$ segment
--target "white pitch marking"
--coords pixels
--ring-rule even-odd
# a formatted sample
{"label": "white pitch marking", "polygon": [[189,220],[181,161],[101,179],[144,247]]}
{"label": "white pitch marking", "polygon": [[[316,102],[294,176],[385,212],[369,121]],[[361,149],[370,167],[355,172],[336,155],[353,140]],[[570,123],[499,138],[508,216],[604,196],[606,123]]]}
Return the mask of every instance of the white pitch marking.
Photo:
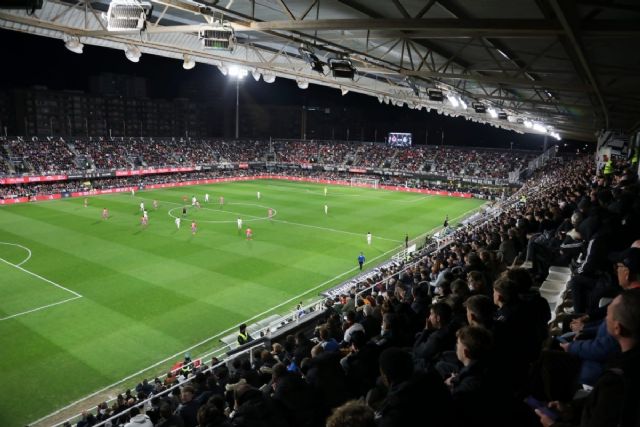
{"label": "white pitch marking", "polygon": [[42,310],[47,308],[65,303],[82,297],[83,296],[76,296],[57,302],[46,305],[22,312],[1,318],[0,317],[0,321],[2,321],[17,317],[23,315],[31,313]]}
{"label": "white pitch marking", "polygon": [[0,261],[1,261],[20,270],[24,272],[40,279],[56,287],[71,293],[77,297],[83,297],[80,294],[63,286],[56,283],[37,274],[28,270],[27,270],[16,264],[14,264],[0,257]]}
{"label": "white pitch marking", "polygon": [[28,248],[22,245],[13,243],[5,242],[0,242],[0,244],[15,246],[19,247],[27,251],[29,253],[28,254],[27,258],[15,265],[19,266],[25,263],[31,258],[32,254],[31,250]]}
{"label": "white pitch marking", "polygon": [[[336,229],[318,226],[308,224],[292,222],[284,220],[274,220],[274,222],[278,222],[291,225],[298,226],[313,228],[344,234],[355,235],[364,237],[362,233],[358,233],[352,232]],[[376,239],[389,241],[397,243],[401,243],[403,241],[392,239],[376,236]]]}

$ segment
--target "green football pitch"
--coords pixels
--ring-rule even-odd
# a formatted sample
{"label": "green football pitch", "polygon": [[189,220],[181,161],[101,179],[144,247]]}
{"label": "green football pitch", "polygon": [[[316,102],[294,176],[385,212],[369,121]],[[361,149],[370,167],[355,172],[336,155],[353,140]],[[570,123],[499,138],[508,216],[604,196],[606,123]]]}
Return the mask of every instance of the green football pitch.
{"label": "green football pitch", "polygon": [[[405,232],[412,238],[441,225],[445,216],[460,218],[482,205],[480,200],[430,196],[418,194],[336,186],[329,186],[325,197],[323,185],[270,180],[262,180],[166,189],[90,197],[86,208],[81,198],[0,207],[0,367],[4,380],[0,411],[0,426],[21,426],[167,358],[167,362],[146,374],[149,378],[168,369],[186,349],[222,333],[232,333],[240,322],[290,310],[300,301],[308,301],[322,291],[357,274],[357,256],[364,251],[369,268],[387,259],[404,244]],[[183,198],[195,195],[202,204],[201,209],[190,207],[178,230],[173,217],[182,217]],[[149,227],[141,229],[139,205],[143,200],[149,212]],[[248,241],[236,225],[237,217],[243,218],[243,229],[253,228],[253,239]],[[195,356],[211,349],[219,340],[213,339],[191,352]],[[109,208],[110,219],[101,219],[103,208]],[[195,236],[190,229],[192,219],[199,225]],[[370,231],[374,239],[368,247],[366,233]],[[136,383],[132,380],[119,386],[121,390]],[[273,220],[267,218],[268,207],[274,210]],[[225,203],[221,209],[217,200],[224,195]],[[210,194],[210,203],[204,203],[204,193]]]}

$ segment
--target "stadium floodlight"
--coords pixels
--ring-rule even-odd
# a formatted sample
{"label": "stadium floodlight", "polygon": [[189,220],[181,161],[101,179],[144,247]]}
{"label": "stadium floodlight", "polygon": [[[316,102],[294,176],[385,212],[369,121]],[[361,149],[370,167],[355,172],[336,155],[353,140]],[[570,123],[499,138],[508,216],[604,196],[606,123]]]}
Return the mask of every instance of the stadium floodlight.
{"label": "stadium floodlight", "polygon": [[355,75],[356,71],[349,59],[335,58],[330,58],[329,61],[329,66],[332,72],[333,77],[338,78],[344,78],[353,79]]}
{"label": "stadium floodlight", "polygon": [[312,70],[324,75],[324,64],[313,51],[311,48],[303,44],[299,49],[299,53],[304,61],[308,63],[311,66]]}
{"label": "stadium floodlight", "polygon": [[475,102],[471,104],[473,108],[476,113],[480,113],[482,114],[486,112],[486,106],[483,104],[479,102]]}
{"label": "stadium floodlight", "polygon": [[300,89],[307,89],[309,85],[309,82],[306,80],[298,79],[300,80],[296,80],[297,84]]}
{"label": "stadium floodlight", "polygon": [[442,102],[444,100],[444,96],[442,92],[442,91],[435,89],[428,89],[427,91],[427,95],[429,99],[429,100],[434,101]]}
{"label": "stadium floodlight", "polygon": [[248,70],[237,66],[233,65],[229,68],[228,72],[229,76],[239,78],[237,79],[242,79],[248,75]]}
{"label": "stadium floodlight", "polygon": [[219,23],[214,27],[200,30],[198,34],[201,42],[204,49],[214,50],[233,51],[236,45],[236,38],[232,27],[227,23]]}
{"label": "stadium floodlight", "polygon": [[527,128],[531,128],[533,127],[533,123],[532,122],[528,120],[524,120],[524,126]]}
{"label": "stadium floodlight", "polygon": [[217,67],[221,73],[225,76],[227,76],[229,72],[229,69],[223,64],[221,64],[217,66]]}
{"label": "stadium floodlight", "polygon": [[452,106],[452,107],[456,108],[460,105],[458,100],[455,95],[451,94],[447,94],[447,98],[450,103]]}
{"label": "stadium floodlight", "polygon": [[142,31],[145,27],[147,18],[151,13],[152,9],[152,5],[149,1],[129,0],[112,0],[106,14],[107,26],[107,30],[111,32],[131,32]]}
{"label": "stadium floodlight", "polygon": [[255,81],[259,81],[261,76],[261,73],[257,70],[253,70],[251,73],[251,74]]}
{"label": "stadium floodlight", "polygon": [[535,122],[533,124],[533,130],[535,130],[542,133],[547,133],[547,128],[543,125],[539,123]]}
{"label": "stadium floodlight", "polygon": [[264,73],[262,77],[263,77],[263,81],[267,83],[271,83],[275,82],[276,78],[275,74]]}
{"label": "stadium floodlight", "polygon": [[189,55],[185,54],[184,53],[183,58],[184,58],[183,67],[186,70],[190,70],[194,68],[196,64],[195,62]]}
{"label": "stadium floodlight", "polygon": [[492,118],[497,118],[498,116],[497,112],[492,108],[491,107],[487,109],[487,111],[491,117]]}
{"label": "stadium floodlight", "polygon": [[139,48],[136,46],[131,45],[133,46],[127,46],[125,49],[125,55],[130,61],[135,63],[139,62],[141,56],[141,52]]}
{"label": "stadium floodlight", "polygon": [[74,36],[69,38],[65,41],[65,47],[72,52],[79,54],[82,54],[84,45],[80,42],[79,38]]}
{"label": "stadium floodlight", "polygon": [[560,141],[561,139],[560,135],[556,132],[551,132],[548,134],[557,140]]}

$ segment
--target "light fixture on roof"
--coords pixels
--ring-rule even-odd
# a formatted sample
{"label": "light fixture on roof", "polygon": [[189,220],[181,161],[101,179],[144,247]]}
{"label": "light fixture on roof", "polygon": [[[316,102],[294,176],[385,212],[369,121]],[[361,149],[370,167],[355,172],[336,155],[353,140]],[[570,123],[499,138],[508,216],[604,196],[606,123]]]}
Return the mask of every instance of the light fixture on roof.
{"label": "light fixture on roof", "polygon": [[236,38],[232,27],[226,22],[222,23],[218,22],[214,27],[200,30],[198,35],[204,49],[212,50],[233,51],[236,44]]}
{"label": "light fixture on roof", "polygon": [[342,96],[346,95],[349,91],[349,89],[343,87],[339,88],[341,89],[341,92]]}
{"label": "light fixture on roof", "polygon": [[275,82],[276,78],[275,74],[265,73],[262,77],[264,82],[268,83],[272,83]]}
{"label": "light fixture on roof", "polygon": [[429,89],[428,88],[427,93],[429,100],[434,101],[443,102],[444,98],[443,92],[437,89]]}
{"label": "light fixture on roof", "polygon": [[259,81],[261,76],[261,73],[257,70],[253,70],[251,73],[251,74],[255,81]]}
{"label": "light fixture on roof", "polygon": [[307,89],[309,85],[309,83],[307,80],[299,79],[301,80],[296,80],[297,84],[300,89]]}
{"label": "light fixture on roof", "polygon": [[532,129],[542,133],[547,133],[547,128],[543,125],[540,123],[534,122],[533,125]]}
{"label": "light fixture on roof", "polygon": [[65,42],[65,47],[72,52],[79,54],[82,54],[84,45],[81,43],[78,37],[73,36],[73,37],[68,38]]}
{"label": "light fixture on roof", "polygon": [[551,132],[548,134],[554,138],[559,141],[560,139],[561,141],[561,139],[560,135],[556,132]]}
{"label": "light fixture on roof", "polygon": [[229,72],[229,70],[222,62],[221,64],[217,66],[217,67],[221,73],[225,76],[227,76]]}
{"label": "light fixture on roof", "polygon": [[459,98],[459,102],[461,106],[465,111],[468,107],[465,101],[461,98]]}
{"label": "light fixture on roof", "polygon": [[379,103],[383,103],[384,99],[384,97],[380,95],[378,95],[377,98],[379,102]]}
{"label": "light fixture on roof", "polygon": [[131,62],[138,63],[140,59],[141,55],[141,53],[140,49],[136,46],[130,45],[125,48],[125,55]]}
{"label": "light fixture on roof", "polygon": [[183,67],[186,70],[190,70],[194,68],[196,64],[195,62],[189,55],[185,54],[184,53],[183,58],[184,58]]}
{"label": "light fixture on roof", "polygon": [[241,79],[247,76],[248,74],[248,70],[235,65],[231,65],[233,66],[230,66],[228,72],[229,76],[234,77],[238,78],[236,79]]}
{"label": "light fixture on roof", "polygon": [[475,112],[478,113],[482,114],[486,113],[486,106],[483,104],[479,102],[475,102],[471,104]]}
{"label": "light fixture on roof", "polygon": [[487,111],[491,117],[492,118],[498,118],[498,115],[496,111],[491,107],[487,109]]}
{"label": "light fixture on roof", "polygon": [[127,32],[142,31],[145,27],[147,18],[151,13],[152,9],[152,5],[149,1],[129,0],[112,0],[106,14],[107,26],[107,30],[111,32]]}
{"label": "light fixture on roof", "polygon": [[524,120],[524,126],[527,128],[531,128],[533,127],[533,123],[532,122],[528,120]]}
{"label": "light fixture on roof", "polygon": [[455,95],[451,94],[447,94],[447,98],[450,103],[452,107],[457,108],[460,104],[458,100]]}
{"label": "light fixture on roof", "polygon": [[338,78],[344,78],[353,79],[355,75],[356,71],[349,59],[337,58],[330,58],[329,61],[329,66],[332,72],[333,77]]}
{"label": "light fixture on roof", "polygon": [[311,66],[312,70],[324,75],[324,63],[321,61],[310,47],[303,44],[299,49],[299,52],[303,60]]}

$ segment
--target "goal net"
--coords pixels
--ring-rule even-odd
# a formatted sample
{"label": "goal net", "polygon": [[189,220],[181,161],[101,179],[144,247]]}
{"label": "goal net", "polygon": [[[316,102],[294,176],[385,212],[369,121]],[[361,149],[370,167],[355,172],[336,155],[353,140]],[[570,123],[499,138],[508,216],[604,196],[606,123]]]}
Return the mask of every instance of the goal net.
{"label": "goal net", "polygon": [[378,189],[379,181],[378,179],[361,178],[353,177],[350,181],[350,185],[353,187],[366,187],[371,188]]}

